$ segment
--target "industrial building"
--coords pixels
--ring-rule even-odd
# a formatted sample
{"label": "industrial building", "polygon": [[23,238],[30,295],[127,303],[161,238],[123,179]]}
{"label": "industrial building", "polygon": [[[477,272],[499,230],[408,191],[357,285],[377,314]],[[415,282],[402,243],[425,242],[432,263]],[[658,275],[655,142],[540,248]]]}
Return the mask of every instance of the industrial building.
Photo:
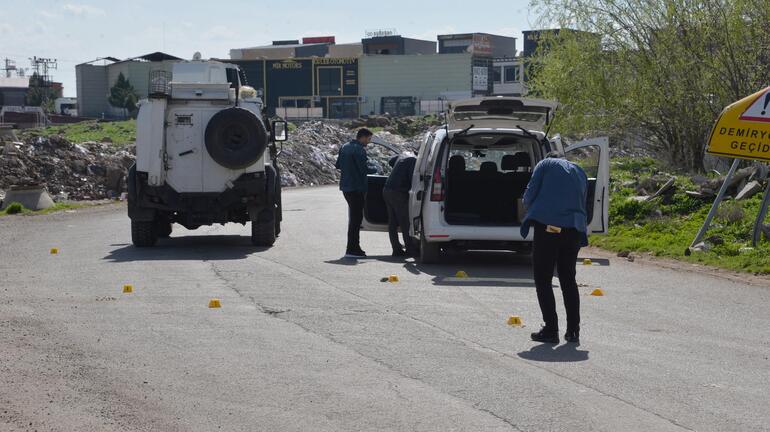
{"label": "industrial building", "polygon": [[367,38],[362,40],[363,52],[364,55],[405,55],[432,54],[436,54],[436,42],[424,40],[408,38],[396,35],[390,36],[378,36]]}
{"label": "industrial building", "polygon": [[[408,38],[389,32],[374,32],[359,42],[338,44],[334,35],[275,41],[268,45],[230,49],[230,59],[220,60],[240,65],[247,84],[259,90],[271,114],[291,118],[350,118],[365,114],[416,115],[443,111],[449,101],[471,97],[495,94],[506,95],[526,95],[523,64],[517,56],[517,38],[481,33],[439,35],[436,41]],[[123,112],[110,106],[108,100],[109,91],[121,72],[130,81],[141,98],[147,95],[149,71],[154,70],[170,70],[172,63],[181,59],[160,52],[124,60],[108,58],[77,65],[78,114],[82,116],[116,118]]]}
{"label": "industrial building", "polygon": [[523,96],[527,94],[527,87],[524,80],[525,74],[525,68],[523,60],[517,57],[504,57],[500,58],[494,58],[492,62],[492,86],[492,95],[511,96]]}
{"label": "industrial building", "polygon": [[238,65],[245,75],[247,84],[262,91],[263,98],[271,114],[275,114],[277,109],[286,109],[290,112],[303,113],[302,117],[346,118],[359,116],[359,57],[318,57],[316,58],[295,58],[279,60],[222,60]]}
{"label": "industrial building", "polygon": [[462,53],[467,52],[476,56],[489,57],[515,57],[517,53],[516,43],[517,39],[513,37],[502,36],[484,33],[467,33],[463,34],[458,34],[440,35],[437,37],[439,45],[438,46],[440,54]]}
{"label": "industrial building", "polygon": [[76,86],[78,106],[77,111],[80,116],[96,118],[121,118],[124,114],[122,109],[112,107],[108,100],[111,88],[115,83],[121,73],[132,85],[140,98],[148,97],[149,85],[149,75],[151,70],[163,70],[171,72],[171,65],[182,59],[160,52],[153,53],[124,60],[120,60],[113,57],[107,57],[76,65]]}
{"label": "industrial building", "polygon": [[24,106],[26,103],[26,98],[30,80],[29,77],[17,77],[0,77],[0,108],[4,106]]}
{"label": "industrial building", "polygon": [[372,114],[413,115],[438,111],[446,105],[446,101],[467,98],[473,94],[473,56],[469,53],[456,54],[408,55],[393,55],[365,56],[360,59],[359,64],[361,76],[360,91],[362,97],[361,114]]}

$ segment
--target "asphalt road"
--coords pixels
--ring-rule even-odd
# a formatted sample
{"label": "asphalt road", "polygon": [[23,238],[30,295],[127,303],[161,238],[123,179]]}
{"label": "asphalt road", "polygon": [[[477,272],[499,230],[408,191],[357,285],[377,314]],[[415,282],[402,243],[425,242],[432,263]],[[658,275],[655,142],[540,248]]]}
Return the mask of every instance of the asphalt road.
{"label": "asphalt road", "polygon": [[[514,431],[770,431],[770,289],[709,276],[698,269],[674,270],[644,263],[596,259],[596,265],[578,267],[583,317],[582,345],[540,345],[529,341],[529,332],[539,329],[539,312],[529,267],[509,254],[491,253],[449,256],[446,265],[430,266],[390,259],[386,233],[363,233],[362,244],[372,257],[358,262],[342,260],[347,208],[334,187],[286,191],[284,232],[274,248],[263,250],[249,246],[248,227],[229,225],[189,232],[176,226],[172,237],[151,250],[130,247],[128,220],[121,205],[55,215],[0,218],[0,430],[54,431]],[[509,327],[505,320],[513,314],[523,317],[525,328]],[[222,309],[208,309],[210,298],[221,298]],[[381,283],[380,278],[398,274],[400,283]],[[596,286],[604,290],[604,298],[587,295]],[[456,270],[467,271],[469,279],[454,278]],[[122,294],[123,284],[133,284],[132,294]]]}

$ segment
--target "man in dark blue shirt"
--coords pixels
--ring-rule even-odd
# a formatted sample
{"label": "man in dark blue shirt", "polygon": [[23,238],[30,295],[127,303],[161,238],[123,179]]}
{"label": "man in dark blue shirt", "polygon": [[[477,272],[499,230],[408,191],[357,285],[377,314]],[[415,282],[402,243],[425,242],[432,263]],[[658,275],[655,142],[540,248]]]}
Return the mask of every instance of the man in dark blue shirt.
{"label": "man in dark blue shirt", "polygon": [[341,146],[335,166],[341,171],[340,188],[349,206],[349,218],[347,240],[346,257],[353,258],[362,258],[367,256],[360,246],[360,229],[363,218],[365,199],[365,194],[367,190],[367,174],[374,174],[376,170],[368,167],[365,146],[370,143],[373,134],[370,130],[363,128],[357,131],[356,139]]}
{"label": "man in dark blue shirt", "polygon": [[531,335],[533,341],[549,343],[558,343],[558,321],[552,284],[553,273],[556,266],[567,315],[567,330],[564,337],[567,342],[579,343],[580,305],[579,293],[576,281],[576,261],[580,248],[587,245],[587,213],[586,208],[587,176],[581,167],[564,159],[550,157],[541,161],[535,168],[523,199],[528,210],[521,228],[521,235],[527,237],[531,225],[535,228],[533,248],[533,269],[538,299],[545,325],[540,331]]}
{"label": "man in dark blue shirt", "polygon": [[[388,215],[388,229],[393,256],[415,255],[416,251],[409,233],[409,193],[412,183],[412,177],[416,162],[415,156],[404,156],[391,158],[393,169],[384,186],[383,197],[387,207]],[[400,226],[406,252],[398,241],[398,230]]]}

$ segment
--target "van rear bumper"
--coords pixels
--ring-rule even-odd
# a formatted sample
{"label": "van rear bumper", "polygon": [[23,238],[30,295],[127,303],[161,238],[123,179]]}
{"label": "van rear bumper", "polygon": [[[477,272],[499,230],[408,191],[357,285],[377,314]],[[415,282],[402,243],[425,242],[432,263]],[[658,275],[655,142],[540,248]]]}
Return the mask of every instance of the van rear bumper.
{"label": "van rear bumper", "polygon": [[447,249],[468,250],[497,250],[512,251],[526,253],[530,253],[532,249],[532,241],[496,241],[474,240],[455,240],[442,244],[442,246]]}

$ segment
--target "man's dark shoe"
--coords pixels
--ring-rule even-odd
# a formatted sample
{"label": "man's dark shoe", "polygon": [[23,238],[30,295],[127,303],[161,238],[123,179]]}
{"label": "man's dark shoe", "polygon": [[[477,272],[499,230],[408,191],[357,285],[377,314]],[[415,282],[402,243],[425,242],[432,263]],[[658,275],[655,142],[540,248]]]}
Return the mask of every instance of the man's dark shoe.
{"label": "man's dark shoe", "polygon": [[363,250],[359,249],[355,250],[347,250],[345,256],[345,258],[366,258],[366,254]]}
{"label": "man's dark shoe", "polygon": [[402,249],[395,249],[394,251],[393,249],[392,256],[395,257],[402,257],[407,256],[407,253]]}
{"label": "man's dark shoe", "polygon": [[558,344],[559,342],[558,334],[558,330],[552,330],[544,327],[538,332],[531,334],[531,339],[536,342]]}
{"label": "man's dark shoe", "polygon": [[566,342],[579,344],[580,343],[579,338],[579,329],[575,330],[569,330],[565,333],[564,338]]}

